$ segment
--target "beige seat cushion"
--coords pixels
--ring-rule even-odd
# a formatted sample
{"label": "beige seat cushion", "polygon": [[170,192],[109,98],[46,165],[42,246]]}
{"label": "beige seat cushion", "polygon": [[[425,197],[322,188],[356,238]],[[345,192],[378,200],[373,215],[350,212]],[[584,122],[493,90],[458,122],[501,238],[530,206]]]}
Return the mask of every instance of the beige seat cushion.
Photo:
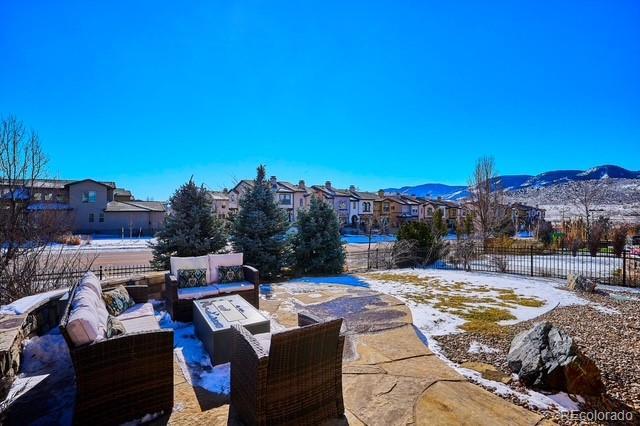
{"label": "beige seat cushion", "polygon": [[222,294],[246,290],[250,290],[254,288],[254,284],[250,282],[244,281],[237,282],[228,283],[220,284],[216,284],[218,291]]}
{"label": "beige seat cushion", "polygon": [[170,271],[172,276],[178,277],[178,270],[183,269],[183,270],[194,269],[207,269],[206,279],[208,284],[213,282],[210,271],[209,264],[209,260],[207,255],[202,256],[194,257],[170,257]]}
{"label": "beige seat cushion", "polygon": [[243,265],[243,253],[230,253],[228,254],[213,254],[208,256],[209,265],[208,265],[211,277],[210,283],[216,283],[219,281],[218,266],[232,266]]}
{"label": "beige seat cushion", "polygon": [[186,288],[178,288],[178,300],[185,300],[198,299],[215,296],[219,294],[218,285],[209,285],[207,286],[196,287]]}
{"label": "beige seat cushion", "polygon": [[76,346],[87,344],[104,338],[105,334],[108,317],[108,313],[104,302],[94,289],[86,285],[79,285],[71,302],[71,310],[66,328],[70,339]]}
{"label": "beige seat cushion", "polygon": [[138,317],[121,320],[121,321],[125,328],[127,334],[131,333],[140,332],[159,330],[160,327],[158,322],[154,316],[142,316]]}
{"label": "beige seat cushion", "polygon": [[122,320],[136,318],[144,316],[154,316],[154,312],[153,305],[148,302],[144,303],[137,304],[127,310],[117,317],[117,319]]}

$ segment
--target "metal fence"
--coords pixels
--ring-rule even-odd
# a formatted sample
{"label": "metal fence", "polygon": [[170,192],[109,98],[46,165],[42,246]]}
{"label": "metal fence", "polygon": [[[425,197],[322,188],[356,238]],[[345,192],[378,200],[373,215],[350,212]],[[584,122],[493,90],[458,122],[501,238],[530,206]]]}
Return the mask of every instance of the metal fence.
{"label": "metal fence", "polygon": [[[535,277],[544,277],[565,279],[570,274],[578,274],[605,284],[635,287],[640,287],[640,257],[625,251],[619,256],[603,251],[593,256],[587,251],[572,252],[565,249],[505,248],[486,248],[481,245],[461,248],[451,244],[447,255],[432,266],[439,269],[446,269],[513,274]],[[371,270],[391,269],[397,267],[391,249],[375,249],[368,251],[351,252],[346,254],[345,269],[349,272],[361,272]]]}
{"label": "metal fence", "polygon": [[[90,269],[101,279],[124,277],[131,275],[139,274],[157,271],[158,270],[147,264],[148,265],[115,265],[101,266]],[[81,278],[87,271],[85,270],[76,270],[74,271],[65,271],[41,273],[35,275],[33,281],[37,283],[59,283],[62,285],[61,280],[76,280]]]}
{"label": "metal fence", "polygon": [[640,257],[630,255],[626,250],[619,256],[603,251],[593,256],[587,251],[579,251],[574,253],[565,249],[505,248],[487,248],[480,246],[462,249],[452,246],[448,255],[433,266],[442,269],[457,269],[461,270],[506,273],[536,277],[566,278],[570,274],[578,274],[605,284],[628,286],[636,287],[640,285]]}

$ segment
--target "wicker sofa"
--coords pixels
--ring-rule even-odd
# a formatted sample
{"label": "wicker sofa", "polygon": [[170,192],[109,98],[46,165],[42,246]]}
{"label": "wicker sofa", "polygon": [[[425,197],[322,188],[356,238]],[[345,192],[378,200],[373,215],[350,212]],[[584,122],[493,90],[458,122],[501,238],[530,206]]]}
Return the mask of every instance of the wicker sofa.
{"label": "wicker sofa", "polygon": [[[167,308],[173,319],[178,321],[189,322],[193,320],[193,301],[223,295],[238,294],[255,307],[259,308],[259,272],[254,268],[243,264],[243,253],[231,253],[229,254],[215,254],[193,257],[170,257],[170,272],[165,275],[165,295]],[[177,277],[179,269],[207,269],[207,285],[193,288],[179,288]],[[242,264],[245,281],[229,283],[219,283],[217,267],[222,266],[234,266]]]}
{"label": "wicker sofa", "polygon": [[299,327],[270,335],[253,335],[240,325],[232,325],[231,388],[231,408],[245,425],[277,424],[282,425],[318,424],[325,420],[344,417],[344,408],[342,390],[342,360],[344,336],[340,334],[342,318],[323,322],[309,315],[298,314]]}
{"label": "wicker sofa", "polygon": [[68,345],[76,377],[76,398],[74,424],[116,424],[141,418],[148,413],[171,412],[173,403],[173,331],[161,329],[153,313],[153,307],[147,300],[147,286],[124,286],[136,304],[117,317],[124,326],[126,333],[107,338],[105,334],[105,321],[106,309],[101,296],[102,288],[99,279],[92,273],[87,273],[80,281],[72,286],[68,295],[68,302],[60,323],[60,329]]}

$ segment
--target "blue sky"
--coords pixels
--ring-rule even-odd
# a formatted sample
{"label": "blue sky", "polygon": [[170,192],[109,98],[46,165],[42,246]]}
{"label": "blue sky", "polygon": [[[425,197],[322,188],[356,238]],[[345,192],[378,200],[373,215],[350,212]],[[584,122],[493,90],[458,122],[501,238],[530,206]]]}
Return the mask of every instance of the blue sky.
{"label": "blue sky", "polygon": [[534,174],[551,169],[580,169],[607,163],[640,170],[640,2],[634,1],[391,2],[367,1],[278,2],[210,1],[61,2],[1,0],[0,51],[0,115],[14,114],[38,131],[50,159],[50,174],[63,178],[92,178],[115,181],[142,198],[166,199],[178,185],[192,176],[214,188],[233,185],[235,180],[254,176],[258,162],[283,180],[322,183],[329,178],[337,186],[356,185],[364,189],[434,182],[464,184],[478,156],[493,155],[502,174]]}

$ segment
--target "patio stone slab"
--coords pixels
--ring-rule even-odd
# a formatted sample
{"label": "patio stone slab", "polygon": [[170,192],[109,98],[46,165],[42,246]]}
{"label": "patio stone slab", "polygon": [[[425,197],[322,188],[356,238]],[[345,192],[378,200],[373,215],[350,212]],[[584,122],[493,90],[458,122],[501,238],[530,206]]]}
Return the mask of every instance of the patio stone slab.
{"label": "patio stone slab", "polygon": [[[396,298],[380,294],[365,288],[351,288],[333,285],[297,284],[291,288],[274,285],[269,299],[260,298],[260,308],[284,327],[297,326],[297,312],[308,312],[324,318],[344,317],[346,341],[343,365],[343,394],[345,405],[345,418],[325,422],[322,426],[355,425],[402,425],[411,424],[440,425],[476,424],[507,425],[534,425],[542,420],[541,416],[513,404],[469,382],[430,351],[418,335],[413,325],[409,308]],[[191,386],[185,379],[180,368],[176,366],[175,407],[168,424],[184,425],[207,424],[236,424],[228,404],[214,398],[205,390]]]}
{"label": "patio stone slab", "polygon": [[415,407],[416,425],[444,425],[533,426],[539,423],[543,418],[542,416],[510,403],[495,395],[479,387],[468,382],[451,382],[441,381],[435,383],[423,392]]}

